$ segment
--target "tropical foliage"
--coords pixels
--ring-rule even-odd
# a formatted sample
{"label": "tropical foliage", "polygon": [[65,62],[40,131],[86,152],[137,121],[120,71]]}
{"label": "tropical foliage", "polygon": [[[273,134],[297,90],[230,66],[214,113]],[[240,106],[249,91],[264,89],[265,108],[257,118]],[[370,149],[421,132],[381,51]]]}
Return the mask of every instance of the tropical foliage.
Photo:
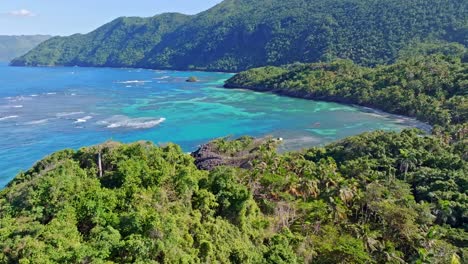
{"label": "tropical foliage", "polygon": [[88,34],[52,38],[24,56],[13,61],[13,65],[64,65],[196,69],[235,71],[259,66],[292,64],[285,66],[256,68],[236,75],[226,83],[226,87],[240,87],[300,97],[357,104],[415,117],[434,125],[433,135],[429,136],[416,129],[400,132],[369,132],[322,147],[282,154],[275,151],[278,140],[263,141],[247,137],[231,141],[224,138],[212,141],[209,150],[242,166],[218,166],[210,171],[197,169],[194,158],[172,144],[160,147],[148,142],[121,144],[113,142],[78,150],[64,150],[51,155],[16,177],[0,194],[0,263],[340,263],[468,263],[468,69],[466,61],[467,2],[462,0],[399,1],[395,0],[263,0],[226,0],[213,8],[197,15],[165,14],[149,18],[120,18]]}
{"label": "tropical foliage", "polygon": [[440,40],[468,44],[467,23],[468,3],[463,0],[344,0],[226,0],[218,5],[202,13],[192,16],[177,14],[164,14],[149,18],[119,18],[88,34],[53,38],[26,55],[13,61],[12,65],[62,65],[128,67],[238,71],[266,65],[281,65],[296,62],[308,62],[329,61],[336,58],[349,59],[360,65],[370,66],[392,62],[399,56],[399,52],[414,43],[423,40]]}
{"label": "tropical foliage", "polygon": [[[321,148],[313,148],[301,153],[278,154],[273,150],[263,147],[257,150],[257,159],[252,161],[250,170],[221,166],[210,172],[198,170],[193,164],[193,158],[175,145],[159,147],[143,142],[126,145],[110,143],[77,151],[65,150],[54,154],[39,162],[31,170],[20,174],[0,194],[0,263],[290,263],[461,263],[467,260],[468,226],[467,186],[468,162],[454,148],[438,138],[423,136],[413,129],[399,133],[372,132]],[[223,142],[224,150],[230,153],[243,150],[241,145],[249,147],[250,140],[246,138],[232,144]]]}

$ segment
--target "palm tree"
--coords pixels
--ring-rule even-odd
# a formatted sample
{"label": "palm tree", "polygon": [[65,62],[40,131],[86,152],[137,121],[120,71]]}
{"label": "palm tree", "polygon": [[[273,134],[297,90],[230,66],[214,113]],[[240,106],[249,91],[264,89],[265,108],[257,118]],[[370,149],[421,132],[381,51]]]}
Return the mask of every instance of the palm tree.
{"label": "palm tree", "polygon": [[342,201],[347,205],[351,202],[354,197],[354,190],[350,189],[352,188],[344,187],[339,190],[339,196]]}
{"label": "palm tree", "polygon": [[318,180],[314,179],[301,178],[300,185],[300,191],[303,193],[304,199],[305,200],[310,197],[312,197],[317,198],[320,193],[319,182]]}
{"label": "palm tree", "polygon": [[404,179],[406,182],[406,177],[409,170],[415,168],[418,162],[414,154],[410,153],[407,152],[407,151],[400,149],[400,151],[401,157],[399,162],[400,166],[400,173],[401,171],[404,175]]}

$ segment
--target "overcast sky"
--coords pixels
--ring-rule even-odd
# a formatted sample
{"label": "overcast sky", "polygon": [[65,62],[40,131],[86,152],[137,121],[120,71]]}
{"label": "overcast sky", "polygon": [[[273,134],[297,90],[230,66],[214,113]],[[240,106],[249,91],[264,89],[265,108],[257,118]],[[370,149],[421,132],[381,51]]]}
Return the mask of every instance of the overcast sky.
{"label": "overcast sky", "polygon": [[195,14],[205,10],[222,1],[220,0],[78,0],[0,0],[0,35],[21,35],[38,34],[61,35],[70,35],[76,33],[86,33],[120,16],[142,16],[147,17],[166,12],[178,12],[188,14]]}

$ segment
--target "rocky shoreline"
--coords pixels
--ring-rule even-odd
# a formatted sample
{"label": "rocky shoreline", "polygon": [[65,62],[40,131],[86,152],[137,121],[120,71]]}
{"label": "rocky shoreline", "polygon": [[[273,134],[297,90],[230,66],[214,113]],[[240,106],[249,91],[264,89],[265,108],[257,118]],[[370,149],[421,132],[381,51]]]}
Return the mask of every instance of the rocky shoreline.
{"label": "rocky shoreline", "polygon": [[212,143],[208,143],[202,145],[199,149],[191,154],[195,160],[195,164],[198,169],[211,171],[212,170],[219,166],[232,166],[244,168],[249,168],[250,164],[249,163],[250,159],[246,158],[247,157],[241,158],[237,158],[229,157],[218,152],[217,152]]}
{"label": "rocky shoreline", "polygon": [[[220,166],[228,166],[237,167],[245,169],[248,169],[252,167],[252,161],[256,159],[261,153],[262,147],[266,149],[276,149],[283,139],[274,139],[270,137],[266,137],[262,138],[249,138],[253,142],[242,148],[230,153],[220,150],[217,140],[226,140],[224,139],[219,139],[211,141],[205,144],[201,145],[199,149],[191,153],[191,155],[195,160],[195,164],[198,169],[210,171]],[[227,142],[235,142],[243,139],[234,139]]]}

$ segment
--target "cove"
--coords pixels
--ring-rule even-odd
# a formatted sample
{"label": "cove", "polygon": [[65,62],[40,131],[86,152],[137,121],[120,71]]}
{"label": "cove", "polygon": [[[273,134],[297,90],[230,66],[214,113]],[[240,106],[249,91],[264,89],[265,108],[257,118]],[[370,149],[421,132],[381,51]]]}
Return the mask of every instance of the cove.
{"label": "cove", "polygon": [[[27,169],[38,160],[55,151],[67,148],[78,148],[111,140],[126,142],[149,140],[157,144],[177,143],[187,152],[195,150],[199,145],[216,137],[249,135],[258,137],[268,135],[285,138],[281,151],[294,150],[324,144],[367,131],[378,130],[398,131],[410,127],[427,128],[424,124],[413,119],[381,113],[373,110],[334,103],[312,101],[238,89],[223,89],[223,82],[233,74],[206,72],[190,72],[131,69],[61,67],[47,68],[9,67],[4,64],[0,66],[0,187],[4,186],[21,170]],[[191,84],[185,81],[191,76],[196,76],[200,81]]]}

